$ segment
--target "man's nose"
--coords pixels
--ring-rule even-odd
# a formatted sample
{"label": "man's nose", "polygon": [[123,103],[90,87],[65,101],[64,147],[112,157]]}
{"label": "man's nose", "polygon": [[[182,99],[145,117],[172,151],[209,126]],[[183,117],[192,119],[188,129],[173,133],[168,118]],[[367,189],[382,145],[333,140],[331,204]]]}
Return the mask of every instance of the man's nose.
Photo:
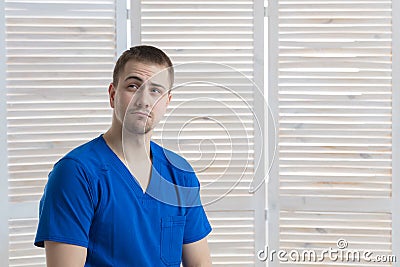
{"label": "man's nose", "polygon": [[151,107],[151,100],[150,95],[149,95],[147,86],[145,85],[140,88],[135,95],[135,104],[136,106],[148,108],[150,105]]}

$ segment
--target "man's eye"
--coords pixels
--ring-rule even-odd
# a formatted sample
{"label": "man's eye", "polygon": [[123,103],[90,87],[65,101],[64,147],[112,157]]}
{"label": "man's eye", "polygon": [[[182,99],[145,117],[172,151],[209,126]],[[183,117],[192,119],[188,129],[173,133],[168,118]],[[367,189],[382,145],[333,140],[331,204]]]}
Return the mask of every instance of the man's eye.
{"label": "man's eye", "polygon": [[153,88],[152,87],[151,92],[160,93],[161,93],[161,90],[157,88]]}
{"label": "man's eye", "polygon": [[134,84],[132,84],[127,86],[129,87],[127,88],[136,89],[134,90],[138,89],[138,86]]}

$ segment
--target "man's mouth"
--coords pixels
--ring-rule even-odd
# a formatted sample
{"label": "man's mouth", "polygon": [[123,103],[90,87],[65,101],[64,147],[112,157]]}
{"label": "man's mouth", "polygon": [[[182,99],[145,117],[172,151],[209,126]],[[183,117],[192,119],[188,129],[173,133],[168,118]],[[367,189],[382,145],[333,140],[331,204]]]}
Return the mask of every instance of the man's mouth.
{"label": "man's mouth", "polygon": [[150,113],[145,111],[133,111],[129,113],[134,114],[147,117],[151,117]]}

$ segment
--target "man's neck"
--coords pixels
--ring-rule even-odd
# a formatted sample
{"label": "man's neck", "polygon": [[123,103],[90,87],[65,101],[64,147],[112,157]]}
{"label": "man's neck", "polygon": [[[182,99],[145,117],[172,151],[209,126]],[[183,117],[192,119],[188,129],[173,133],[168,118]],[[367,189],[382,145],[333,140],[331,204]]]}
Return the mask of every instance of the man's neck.
{"label": "man's neck", "polygon": [[144,134],[137,134],[125,132],[122,134],[122,130],[111,127],[103,136],[107,144],[122,161],[125,162],[127,158],[134,160],[150,160],[150,148],[151,132]]}

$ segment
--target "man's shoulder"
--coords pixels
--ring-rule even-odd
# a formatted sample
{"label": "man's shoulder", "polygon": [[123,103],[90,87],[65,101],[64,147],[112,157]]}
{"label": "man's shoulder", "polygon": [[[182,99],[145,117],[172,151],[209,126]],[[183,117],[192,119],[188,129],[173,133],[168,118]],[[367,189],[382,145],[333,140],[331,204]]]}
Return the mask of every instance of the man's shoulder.
{"label": "man's shoulder", "polygon": [[60,159],[60,161],[66,159],[73,160],[82,164],[85,165],[98,162],[99,156],[101,153],[101,142],[100,138],[103,138],[100,136],[76,147],[70,151]]}

